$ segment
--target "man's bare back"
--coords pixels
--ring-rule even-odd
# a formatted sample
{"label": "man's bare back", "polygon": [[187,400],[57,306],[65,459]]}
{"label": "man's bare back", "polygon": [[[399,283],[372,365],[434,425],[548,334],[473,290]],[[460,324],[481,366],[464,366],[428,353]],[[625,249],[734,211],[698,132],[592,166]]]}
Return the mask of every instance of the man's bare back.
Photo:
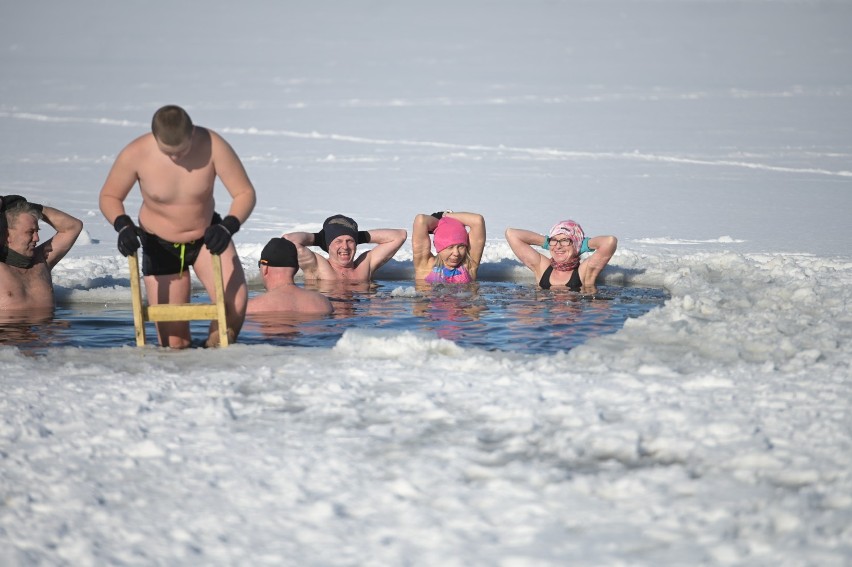
{"label": "man's bare back", "polygon": [[308,315],[326,315],[333,312],[333,307],[329,299],[317,292],[304,290],[295,284],[294,277],[299,269],[296,246],[285,238],[272,238],[265,246],[261,252],[259,263],[260,274],[267,291],[249,300],[247,314],[278,313],[298,313]]}

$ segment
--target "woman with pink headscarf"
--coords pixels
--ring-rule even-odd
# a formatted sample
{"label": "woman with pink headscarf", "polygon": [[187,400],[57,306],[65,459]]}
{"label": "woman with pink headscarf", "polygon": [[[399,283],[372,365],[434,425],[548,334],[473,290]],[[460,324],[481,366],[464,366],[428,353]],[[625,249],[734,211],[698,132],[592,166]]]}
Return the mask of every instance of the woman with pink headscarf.
{"label": "woman with pink headscarf", "polygon": [[[596,292],[595,282],[599,274],[609,261],[617,249],[617,240],[615,236],[599,236],[587,238],[579,224],[572,220],[565,220],[557,223],[544,235],[524,229],[508,228],[505,234],[508,243],[519,260],[535,274],[536,281],[542,289],[565,287],[573,291]],[[550,251],[549,256],[535,250],[534,245]],[[585,260],[581,260],[581,255],[592,252]]]}
{"label": "woman with pink headscarf", "polygon": [[[430,214],[418,214],[414,220],[412,235],[413,260],[416,280],[428,283],[443,283],[454,284],[475,282],[485,244],[486,234],[484,218],[477,213],[444,211]],[[429,234],[434,234],[435,255],[432,252],[432,243]]]}

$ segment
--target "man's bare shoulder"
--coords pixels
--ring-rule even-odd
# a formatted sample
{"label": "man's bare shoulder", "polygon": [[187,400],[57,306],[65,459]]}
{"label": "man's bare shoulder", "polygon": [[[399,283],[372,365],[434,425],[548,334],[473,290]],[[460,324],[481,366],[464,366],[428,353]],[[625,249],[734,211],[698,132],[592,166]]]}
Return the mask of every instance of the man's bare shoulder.
{"label": "man's bare shoulder", "polygon": [[230,144],[225,139],[225,138],[215,131],[207,128],[196,126],[196,136],[203,136],[210,140],[214,152],[223,150],[232,151]]}
{"label": "man's bare shoulder", "polygon": [[137,137],[126,145],[123,151],[129,150],[134,151],[144,150],[147,151],[152,147],[156,148],[156,141],[152,133],[148,132]]}
{"label": "man's bare shoulder", "polygon": [[246,313],[249,314],[264,313],[272,310],[270,303],[271,303],[270,299],[269,292],[264,292],[263,294],[253,297],[248,300]]}
{"label": "man's bare shoulder", "polygon": [[196,127],[197,131],[196,136],[209,140],[211,150],[214,161],[221,163],[240,161],[236,152],[229,142],[216,132],[212,130]]}
{"label": "man's bare shoulder", "polygon": [[141,160],[150,155],[152,151],[157,149],[155,138],[151,132],[140,136],[133,140],[124,147],[118,155],[117,160],[123,160],[132,163],[137,163]]}
{"label": "man's bare shoulder", "polygon": [[336,269],[330,263],[327,258],[312,251],[308,253],[313,254],[315,261],[307,265],[300,259],[301,269],[305,280],[334,280],[341,279]]}
{"label": "man's bare shoulder", "polygon": [[195,130],[196,136],[200,134],[218,142],[225,142],[224,138],[217,132],[209,128],[204,127],[195,125]]}
{"label": "man's bare shoulder", "polygon": [[349,279],[369,279],[371,275],[371,265],[370,258],[374,255],[373,248],[359,255],[354,262],[354,268],[351,270],[354,277]]}

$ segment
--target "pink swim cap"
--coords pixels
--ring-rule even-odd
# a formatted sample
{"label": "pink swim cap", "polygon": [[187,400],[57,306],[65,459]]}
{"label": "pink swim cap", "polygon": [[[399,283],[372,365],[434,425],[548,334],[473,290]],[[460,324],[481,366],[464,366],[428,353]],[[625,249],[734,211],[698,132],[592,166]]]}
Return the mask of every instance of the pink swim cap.
{"label": "pink swim cap", "polygon": [[457,244],[463,244],[469,247],[469,237],[466,229],[463,223],[453,218],[444,216],[439,221],[434,231],[434,244],[437,252],[441,251],[449,246]]}
{"label": "pink swim cap", "polygon": [[565,220],[559,222],[552,227],[548,234],[548,238],[553,238],[557,236],[563,235],[569,238],[571,241],[576,254],[579,254],[584,238],[584,232],[579,224],[572,220]]}

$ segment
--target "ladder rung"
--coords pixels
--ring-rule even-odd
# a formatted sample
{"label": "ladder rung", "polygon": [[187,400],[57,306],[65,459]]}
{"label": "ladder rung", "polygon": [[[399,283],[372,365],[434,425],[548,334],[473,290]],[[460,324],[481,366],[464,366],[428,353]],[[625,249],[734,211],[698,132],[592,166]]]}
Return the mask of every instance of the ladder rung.
{"label": "ladder rung", "polygon": [[172,304],[150,305],[143,308],[143,315],[146,321],[156,322],[208,320],[212,320],[217,318],[217,306],[214,304],[191,304]]}
{"label": "ladder rung", "polygon": [[216,302],[212,304],[196,303],[144,305],[142,301],[140,277],[137,257],[135,254],[128,256],[130,272],[131,292],[137,346],[144,346],[145,340],[144,321],[156,322],[210,320],[218,320],[220,346],[229,346],[224,298],[224,287],[220,255],[213,255],[212,260],[215,286]]}

